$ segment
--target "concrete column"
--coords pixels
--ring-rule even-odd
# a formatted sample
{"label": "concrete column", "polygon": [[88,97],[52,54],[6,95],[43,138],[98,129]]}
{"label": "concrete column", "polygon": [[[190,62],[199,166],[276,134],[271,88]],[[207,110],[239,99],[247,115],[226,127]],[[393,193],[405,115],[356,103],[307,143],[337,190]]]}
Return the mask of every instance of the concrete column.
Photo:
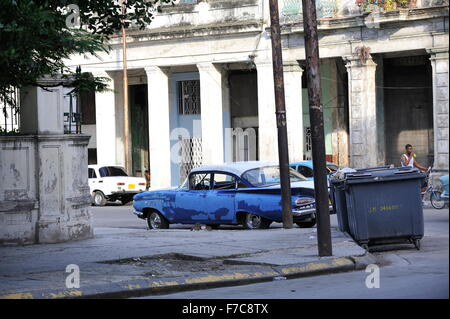
{"label": "concrete column", "polygon": [[303,71],[297,61],[284,62],[285,101],[286,107],[287,126],[288,134],[289,158],[290,162],[294,162],[303,160],[303,122],[302,99],[302,75]]}
{"label": "concrete column", "polygon": [[365,62],[360,61],[359,56],[354,55],[343,58],[347,61],[346,65],[348,72],[349,89],[350,153],[350,167],[355,168],[360,168],[378,166],[384,163],[379,163],[377,156],[374,152],[378,144],[377,121],[376,80],[376,65],[370,56]]}
{"label": "concrete column", "polygon": [[380,53],[372,57],[377,65],[376,72],[376,91],[377,115],[376,122],[378,135],[377,146],[377,159],[379,164],[386,164],[386,157],[385,128],[384,103],[384,71],[383,73],[384,66],[383,57]]}
{"label": "concrete column", "polygon": [[[115,113],[115,141],[116,147],[115,151],[116,155],[116,164],[125,167],[125,148],[124,115],[124,101],[123,78],[123,72],[115,72],[114,77],[114,85],[113,83],[115,93],[114,95],[115,105],[114,109]],[[128,151],[131,159],[131,146]],[[131,145],[131,139],[129,135],[129,145]]]}
{"label": "concrete column", "polygon": [[202,133],[202,161],[203,165],[222,164],[224,161],[224,110],[224,96],[223,92],[224,82],[223,70],[218,66],[211,63],[203,63],[197,65],[200,76],[201,113]]}
{"label": "concrete column", "polygon": [[[7,206],[0,202],[0,212],[7,212],[11,217],[0,216],[0,225],[1,231],[0,242],[5,241],[24,243],[54,243],[70,240],[90,238],[93,234],[90,211],[91,199],[88,183],[88,155],[87,148],[90,136],[81,134],[64,134],[63,117],[64,89],[62,84],[45,90],[41,88],[26,88],[21,91],[21,100],[23,133],[27,134],[26,138],[14,137],[4,141],[0,146],[0,177],[8,181],[5,192]],[[39,82],[44,85],[54,85],[61,82],[61,79],[45,79]]]}
{"label": "concrete column", "polygon": [[258,110],[259,132],[259,159],[262,161],[278,162],[278,146],[277,131],[275,109],[275,95],[274,90],[273,67],[271,62],[256,62],[258,89]]}
{"label": "concrete column", "polygon": [[431,56],[433,95],[433,108],[434,130],[434,167],[436,171],[447,172],[448,174],[449,166],[449,72],[449,62],[448,47],[444,48],[437,48],[429,49],[428,52]]}
{"label": "concrete column", "polygon": [[[58,86],[54,87],[50,87],[45,90],[39,87],[28,87],[21,89],[21,126],[20,130],[22,134],[35,134],[39,135],[56,134],[64,134],[64,121],[63,117],[64,109],[64,90],[62,86]],[[39,81],[40,85],[54,85],[63,81],[58,78],[47,78]]]}
{"label": "concrete column", "polygon": [[171,186],[171,162],[170,131],[170,114],[169,91],[169,76],[167,71],[157,66],[145,67],[148,80],[149,130],[151,187],[154,189],[169,187]]}
{"label": "concrete column", "polygon": [[88,175],[87,147],[89,140],[89,136],[83,135],[53,135],[38,136],[36,140],[38,167],[36,172],[39,194],[39,212],[36,227],[36,243],[56,243],[70,240],[85,239],[93,236],[93,230],[90,210],[91,198],[88,183]]}
{"label": "concrete column", "polygon": [[331,161],[343,167],[348,167],[348,136],[346,118],[347,99],[345,98],[347,95],[347,83],[345,83],[345,89],[341,80],[339,67],[338,67],[336,59],[326,59],[321,63],[328,63],[330,72],[327,76],[330,80],[322,81],[327,87],[322,87],[322,91],[327,90],[327,96],[324,100],[324,107],[328,107],[331,114],[328,119],[326,118],[327,114],[324,114],[324,119],[331,122],[331,129],[332,157]]}
{"label": "concrete column", "polygon": [[115,98],[114,87],[114,77],[108,72],[102,71],[104,72],[95,72],[93,76],[109,78],[108,86],[111,91],[103,92],[96,92],[95,96],[96,108],[96,126],[97,148],[97,162],[101,165],[118,165],[116,158],[116,136],[117,132],[116,123]]}
{"label": "concrete column", "polygon": [[335,155],[334,161],[341,167],[349,167],[349,143],[348,120],[348,100],[347,96],[348,94],[347,83],[342,79],[341,74],[344,71],[338,67],[338,61],[335,61],[334,65],[335,75],[333,78],[337,80],[336,87],[336,93],[337,99],[336,103],[331,103],[337,106],[332,109],[333,135],[333,155]]}

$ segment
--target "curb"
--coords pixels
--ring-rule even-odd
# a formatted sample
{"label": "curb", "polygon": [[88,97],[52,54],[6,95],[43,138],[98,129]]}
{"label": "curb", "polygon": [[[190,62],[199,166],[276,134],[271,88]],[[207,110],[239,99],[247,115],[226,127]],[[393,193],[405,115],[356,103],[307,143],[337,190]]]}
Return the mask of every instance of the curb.
{"label": "curb", "polygon": [[146,279],[121,282],[101,285],[89,286],[78,289],[43,289],[0,295],[0,299],[64,299],[87,298],[125,298],[164,294],[190,290],[194,290],[251,284],[276,280],[280,280],[349,271],[362,269],[363,265],[369,262],[372,263],[372,259],[366,260],[360,257],[341,257],[324,261],[269,267],[267,271],[251,272],[244,272],[224,273],[212,275],[207,274],[180,279],[181,278]]}

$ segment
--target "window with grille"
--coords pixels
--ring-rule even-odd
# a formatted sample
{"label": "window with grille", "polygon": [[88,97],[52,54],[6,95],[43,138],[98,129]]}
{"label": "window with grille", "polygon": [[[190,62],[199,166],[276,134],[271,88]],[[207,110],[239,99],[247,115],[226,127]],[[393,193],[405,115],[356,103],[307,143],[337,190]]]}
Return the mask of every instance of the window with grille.
{"label": "window with grille", "polygon": [[10,88],[9,92],[4,96],[0,96],[0,131],[8,132],[17,131],[19,130],[20,122],[20,112],[19,114],[20,103],[19,90],[16,88]]}
{"label": "window with grille", "polygon": [[178,107],[180,115],[193,115],[201,113],[200,98],[200,80],[189,80],[187,81],[177,81],[178,99]]}
{"label": "window with grille", "polygon": [[180,137],[180,153],[181,157],[180,166],[180,182],[183,182],[193,168],[198,167],[202,165],[202,141],[200,137],[184,138]]}
{"label": "window with grille", "polygon": [[311,127],[306,127],[305,130],[305,135],[304,154],[304,160],[311,160],[312,158],[312,136]]}

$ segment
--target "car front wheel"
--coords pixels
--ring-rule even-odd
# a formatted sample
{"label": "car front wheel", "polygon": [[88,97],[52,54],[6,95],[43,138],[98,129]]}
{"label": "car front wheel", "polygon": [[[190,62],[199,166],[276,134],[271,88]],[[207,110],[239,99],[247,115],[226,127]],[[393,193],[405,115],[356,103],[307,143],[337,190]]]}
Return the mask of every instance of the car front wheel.
{"label": "car front wheel", "polygon": [[152,212],[148,215],[147,220],[147,221],[149,229],[167,229],[169,228],[169,224],[168,222],[160,213],[156,212]]}
{"label": "car front wheel", "polygon": [[257,215],[251,213],[247,213],[249,214],[246,214],[245,219],[243,224],[244,228],[249,229],[265,229],[269,228],[272,221],[269,220]]}
{"label": "car front wheel", "polygon": [[105,205],[107,200],[106,199],[105,195],[100,191],[96,191],[93,196],[93,202],[95,206],[103,206]]}

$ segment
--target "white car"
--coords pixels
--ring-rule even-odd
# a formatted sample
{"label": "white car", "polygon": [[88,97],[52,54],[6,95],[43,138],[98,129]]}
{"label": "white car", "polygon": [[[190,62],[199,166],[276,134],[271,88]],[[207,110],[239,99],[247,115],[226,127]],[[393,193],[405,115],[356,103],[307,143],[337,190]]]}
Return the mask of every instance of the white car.
{"label": "white car", "polygon": [[107,201],[113,201],[120,200],[123,205],[133,200],[133,196],[138,193],[146,190],[146,182],[145,178],[139,177],[132,177],[128,176],[124,169],[119,166],[115,166],[89,165],[88,168],[88,181],[94,205],[99,206],[104,206]]}

